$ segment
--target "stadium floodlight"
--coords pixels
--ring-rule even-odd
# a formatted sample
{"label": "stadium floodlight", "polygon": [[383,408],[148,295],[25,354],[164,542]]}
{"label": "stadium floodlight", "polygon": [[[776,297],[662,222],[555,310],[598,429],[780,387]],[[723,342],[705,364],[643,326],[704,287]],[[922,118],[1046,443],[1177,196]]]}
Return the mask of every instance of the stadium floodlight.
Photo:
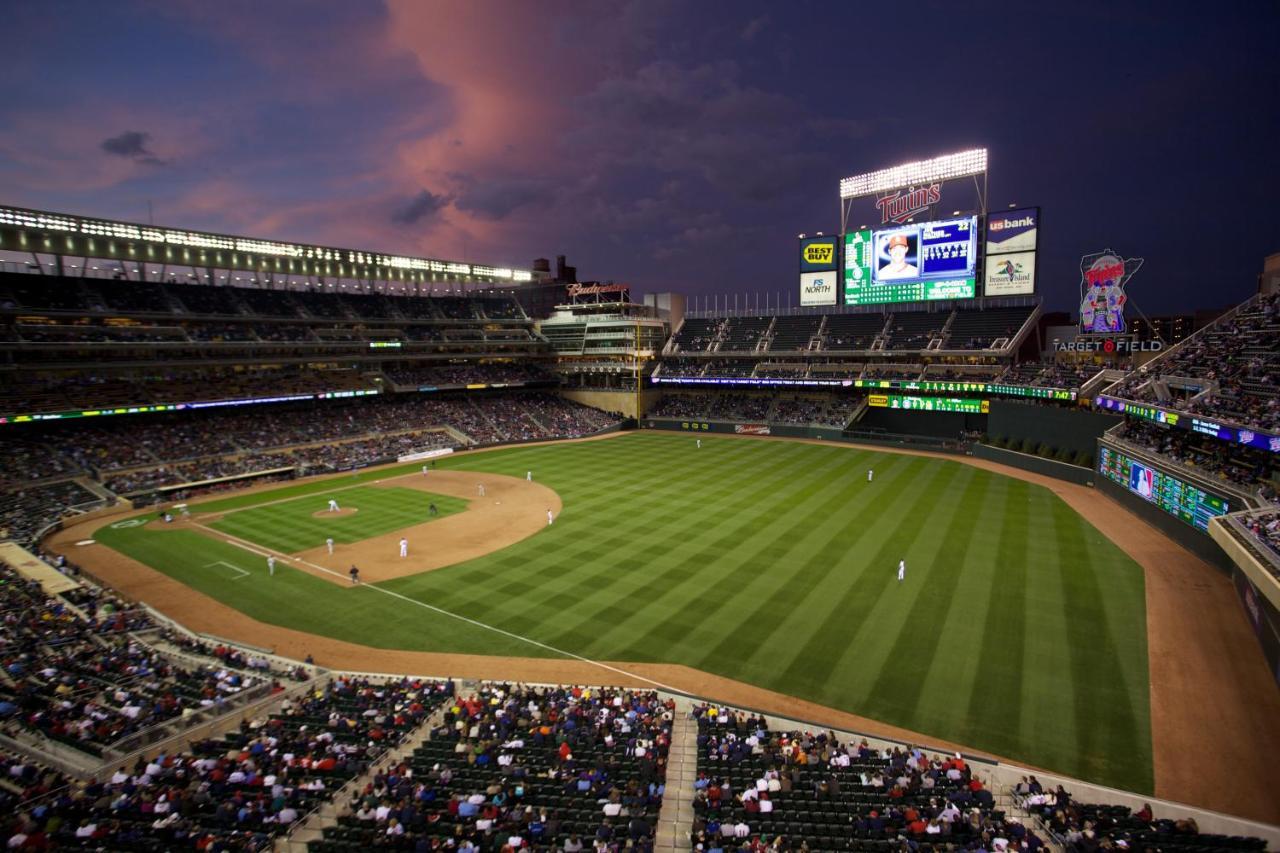
{"label": "stadium floodlight", "polygon": [[987,149],[979,148],[953,154],[944,155],[928,160],[914,162],[842,179],[840,183],[840,196],[842,200],[862,197],[901,188],[955,179],[987,172]]}

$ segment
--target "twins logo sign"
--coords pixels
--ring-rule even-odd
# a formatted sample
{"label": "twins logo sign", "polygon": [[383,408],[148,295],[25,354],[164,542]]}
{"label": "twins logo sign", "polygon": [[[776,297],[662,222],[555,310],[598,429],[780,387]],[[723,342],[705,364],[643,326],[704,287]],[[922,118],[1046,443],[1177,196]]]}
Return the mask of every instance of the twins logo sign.
{"label": "twins logo sign", "polygon": [[1127,283],[1143,264],[1144,258],[1123,259],[1111,250],[1107,250],[1084,256],[1081,260],[1081,331],[1085,333],[1115,333],[1125,331],[1124,306],[1128,298],[1124,290]]}

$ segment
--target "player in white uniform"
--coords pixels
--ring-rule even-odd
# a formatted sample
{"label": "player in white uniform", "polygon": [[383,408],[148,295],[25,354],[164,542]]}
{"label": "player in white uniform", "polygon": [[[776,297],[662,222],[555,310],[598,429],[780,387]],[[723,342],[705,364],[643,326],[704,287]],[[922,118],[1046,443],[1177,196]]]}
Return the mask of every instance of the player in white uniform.
{"label": "player in white uniform", "polygon": [[531,470],[527,471],[526,478],[527,481],[531,482],[532,480],[532,474]]}
{"label": "player in white uniform", "polygon": [[486,492],[485,491],[485,486],[482,484],[478,484],[478,492],[480,497],[485,497]]}
{"label": "player in white uniform", "polygon": [[696,440],[696,446],[699,450],[701,447],[701,440],[700,438]]}
{"label": "player in white uniform", "polygon": [[547,513],[548,526],[553,525],[554,516],[552,510],[548,508]]}
{"label": "player in white uniform", "polygon": [[905,577],[905,562],[903,559],[899,564],[897,576],[899,582],[903,581]]}
{"label": "player in white uniform", "polygon": [[429,464],[427,464],[422,466],[422,472],[424,476],[427,476],[429,472]]}
{"label": "player in white uniform", "polygon": [[401,538],[399,545],[399,554],[401,558],[407,557],[408,549],[408,542],[407,538]]}
{"label": "player in white uniform", "polygon": [[332,512],[336,512],[341,511],[338,502],[334,499],[330,498],[328,502],[328,511]]}
{"label": "player in white uniform", "polygon": [[333,555],[334,551],[334,541],[331,537],[326,539],[326,544],[328,551],[328,555]]}
{"label": "player in white uniform", "polygon": [[872,483],[873,479],[873,473],[874,473],[872,469],[869,469],[867,473],[867,481]]}
{"label": "player in white uniform", "polygon": [[270,576],[274,576],[275,566],[276,562],[274,556],[268,556],[267,561]]}

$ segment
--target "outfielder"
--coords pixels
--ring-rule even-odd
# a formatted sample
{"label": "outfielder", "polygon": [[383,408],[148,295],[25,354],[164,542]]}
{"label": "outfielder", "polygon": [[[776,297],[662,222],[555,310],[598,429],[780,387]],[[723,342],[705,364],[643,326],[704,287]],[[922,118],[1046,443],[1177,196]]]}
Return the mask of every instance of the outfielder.
{"label": "outfielder", "polygon": [[334,541],[331,537],[326,539],[326,544],[328,551],[328,555],[333,555],[334,551]]}
{"label": "outfielder", "polygon": [[701,439],[699,438],[697,439],[696,440],[696,446],[699,450],[701,447]]}
{"label": "outfielder", "polygon": [[552,510],[548,508],[547,513],[547,522],[549,526],[553,524],[554,516]]}
{"label": "outfielder", "polygon": [[269,572],[269,576],[274,576],[275,567],[276,563],[274,556],[268,556],[267,561]]}
{"label": "outfielder", "polygon": [[334,499],[330,498],[328,502],[328,511],[332,512],[336,512],[341,511],[338,502]]}
{"label": "outfielder", "polygon": [[429,471],[429,464],[424,464],[422,467],[422,472],[424,476],[427,476]]}
{"label": "outfielder", "polygon": [[403,558],[407,557],[408,549],[408,542],[407,538],[402,538],[399,543],[399,556]]}
{"label": "outfielder", "polygon": [[901,560],[899,564],[897,575],[897,578],[899,582],[903,581],[905,577],[905,560]]}
{"label": "outfielder", "polygon": [[867,482],[872,482],[874,473],[872,469],[869,469],[867,473]]}

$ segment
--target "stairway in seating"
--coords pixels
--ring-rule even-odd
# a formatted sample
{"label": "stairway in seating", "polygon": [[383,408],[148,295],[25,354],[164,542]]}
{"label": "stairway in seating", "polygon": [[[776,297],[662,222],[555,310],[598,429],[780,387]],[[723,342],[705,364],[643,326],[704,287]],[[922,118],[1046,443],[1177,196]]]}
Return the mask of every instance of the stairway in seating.
{"label": "stairway in seating", "polygon": [[694,816],[693,812],[694,786],[697,776],[697,724],[690,716],[691,702],[677,698],[667,765],[667,771],[662,808],[659,813],[654,846],[655,850],[690,850],[690,837]]}

